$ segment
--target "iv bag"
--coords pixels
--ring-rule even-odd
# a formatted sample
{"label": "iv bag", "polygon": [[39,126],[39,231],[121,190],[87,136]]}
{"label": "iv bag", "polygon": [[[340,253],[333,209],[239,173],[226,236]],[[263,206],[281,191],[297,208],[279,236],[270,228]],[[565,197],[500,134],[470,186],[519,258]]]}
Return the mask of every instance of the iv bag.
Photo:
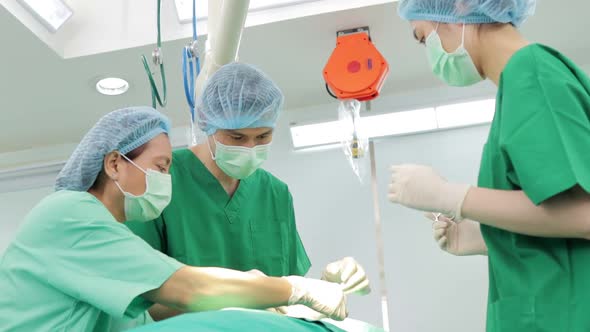
{"label": "iv bag", "polygon": [[361,104],[358,100],[350,99],[341,101],[338,108],[338,112],[341,136],[341,143],[344,153],[350,164],[353,171],[362,184],[369,168],[368,159],[368,139],[362,127],[360,113]]}
{"label": "iv bag", "polygon": [[189,147],[199,145],[197,144],[202,144],[206,142],[207,136],[199,127],[197,123],[197,119],[195,117],[195,120],[189,119],[190,126],[189,127],[187,133],[187,137],[188,145]]}

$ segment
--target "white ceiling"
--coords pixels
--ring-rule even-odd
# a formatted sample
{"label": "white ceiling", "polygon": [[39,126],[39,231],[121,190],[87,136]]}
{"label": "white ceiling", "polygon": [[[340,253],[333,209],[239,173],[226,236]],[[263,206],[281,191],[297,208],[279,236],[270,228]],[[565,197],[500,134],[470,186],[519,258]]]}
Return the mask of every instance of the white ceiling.
{"label": "white ceiling", "polygon": [[[96,54],[152,44],[156,38],[157,0],[105,0],[89,2],[85,0],[64,0],[74,14],[56,33],[51,33],[28,11],[16,0],[0,0],[0,4],[16,17],[39,38],[64,59]],[[314,15],[398,1],[395,0],[249,0],[250,9],[245,23],[246,27],[254,26]],[[161,5],[162,41],[168,41],[192,37],[192,24],[185,19],[180,23],[177,10],[182,10],[183,19],[187,13],[192,16],[192,0],[164,0]],[[209,2],[220,4],[220,0],[196,0],[198,17],[197,30],[200,35],[207,35],[207,8]],[[246,0],[232,0],[227,3],[234,4],[245,3]]]}
{"label": "white ceiling", "polygon": [[[101,115],[120,107],[151,103],[147,81],[140,59],[141,54],[149,55],[153,46],[146,46],[64,60],[4,8],[0,6],[0,38],[2,65],[0,80],[0,90],[3,104],[0,113],[0,122],[4,125],[0,133],[0,155],[7,152],[76,142]],[[383,90],[383,95],[432,88],[441,85],[431,76],[424,55],[424,50],[413,41],[409,25],[398,18],[394,2],[356,9],[329,13],[250,27],[245,30],[240,51],[240,60],[257,65],[275,79],[286,95],[286,109],[295,109],[332,102],[331,98],[326,95],[321,75],[321,71],[334,46],[336,30],[366,25],[370,26],[373,39],[390,64],[391,72]],[[590,10],[590,2],[583,0],[570,0],[567,7],[560,1],[541,0],[538,5],[537,14],[525,24],[524,33],[530,40],[546,43],[562,51],[579,64],[590,64],[590,40],[584,36],[590,26],[585,16]],[[169,104],[165,111],[177,126],[185,125],[188,114],[183,92],[180,65],[180,52],[188,39],[165,42],[163,46],[168,75]],[[119,76],[128,80],[132,86],[126,95],[111,97],[99,95],[94,88],[97,78],[110,75]],[[155,29],[155,24],[145,29]]]}

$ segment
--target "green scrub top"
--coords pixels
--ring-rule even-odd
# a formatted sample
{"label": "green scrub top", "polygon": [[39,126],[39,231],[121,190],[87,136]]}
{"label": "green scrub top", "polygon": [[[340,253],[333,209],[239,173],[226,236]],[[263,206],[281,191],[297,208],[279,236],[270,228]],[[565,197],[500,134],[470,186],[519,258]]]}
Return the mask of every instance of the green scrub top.
{"label": "green scrub top", "polygon": [[126,224],[130,229],[149,243],[156,249],[188,265],[199,266],[223,267],[243,271],[257,269],[270,276],[305,275],[311,265],[296,228],[292,198],[287,186],[271,174],[261,169],[240,182],[235,194],[231,198],[217,180],[190,149],[174,151],[171,171],[173,186],[173,191],[171,203],[154,223],[130,223]]}
{"label": "green scrub top", "polygon": [[131,320],[143,314],[153,304],[139,295],[161,286],[182,264],[154,250],[122,224],[118,223],[102,203],[87,192],[60,191],[49,195],[31,210],[13,241],[6,250],[0,262],[0,331],[21,332],[41,331],[94,332],[109,331],[126,319]]}
{"label": "green scrub top", "polygon": [[[585,73],[568,59],[556,51],[545,46],[534,44],[521,49],[510,59],[501,76],[497,98],[497,106],[489,137],[484,149],[479,178],[479,187],[505,190],[523,190],[533,203],[537,205],[577,185],[590,192],[590,80]],[[487,319],[487,332],[573,332],[590,331],[590,241],[575,239],[530,237],[483,225],[481,230],[489,251],[489,293]],[[560,217],[552,221],[559,224]]]}

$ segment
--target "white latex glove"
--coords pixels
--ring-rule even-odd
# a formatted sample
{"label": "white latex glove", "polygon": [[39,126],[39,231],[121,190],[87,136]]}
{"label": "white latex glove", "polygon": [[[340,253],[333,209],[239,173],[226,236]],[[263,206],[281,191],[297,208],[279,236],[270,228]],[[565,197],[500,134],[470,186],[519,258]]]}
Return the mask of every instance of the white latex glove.
{"label": "white latex glove", "polygon": [[452,216],[457,220],[461,220],[461,209],[466,195],[470,187],[469,185],[461,184],[454,184],[447,181],[434,171],[431,167],[419,165],[402,165],[391,167],[392,177],[389,189],[389,200],[394,203],[400,204],[407,207],[428,212],[441,212],[446,215]]}
{"label": "white latex glove", "polygon": [[484,255],[487,254],[487,248],[481,234],[479,223],[466,219],[459,223],[454,222],[451,218],[435,213],[429,213],[424,216],[433,221],[433,234],[435,240],[441,249],[453,255],[460,256],[476,255],[480,254]]}
{"label": "white latex glove", "polygon": [[[264,309],[267,311],[279,314],[285,314],[285,309],[283,309],[288,307],[279,307],[277,308],[270,308]],[[245,272],[257,276],[267,276],[266,274],[259,270],[255,269],[251,270]]]}
{"label": "white latex glove", "polygon": [[327,316],[312,309],[304,305],[292,305],[290,306],[286,306],[280,307],[275,309],[277,313],[290,317],[301,319],[304,319],[310,321],[318,321],[322,319],[327,318]]}
{"label": "white latex glove", "polygon": [[344,320],[348,314],[346,306],[346,298],[340,285],[324,281],[296,276],[283,277],[291,283],[293,291],[288,303],[289,306],[301,304],[306,306],[321,314],[325,315],[329,318],[336,320]]}
{"label": "white latex glove", "polygon": [[[265,310],[267,311],[294,318],[303,319],[310,321],[318,321],[327,317],[327,316],[312,309],[304,305],[293,305],[289,306],[283,306],[275,308],[269,308]],[[259,276],[265,276],[267,275],[258,270],[254,269],[246,272],[252,274]]]}
{"label": "white latex glove", "polygon": [[368,295],[371,291],[370,284],[366,274],[362,266],[352,257],[346,257],[341,260],[328,264],[322,274],[322,279],[331,282],[341,284],[343,291],[347,294],[356,293],[360,295]]}
{"label": "white latex glove", "polygon": [[[272,312],[278,314],[300,319],[304,319],[310,321],[318,321],[327,317],[327,316],[311,309],[304,305],[292,305],[290,306],[283,306],[275,308],[267,308],[266,311]],[[264,273],[258,270],[254,269],[246,272],[252,274],[259,276],[266,276]]]}
{"label": "white latex glove", "polygon": [[256,269],[251,269],[253,270],[246,271],[246,273],[252,274],[256,276],[267,276],[266,274],[261,271]]}

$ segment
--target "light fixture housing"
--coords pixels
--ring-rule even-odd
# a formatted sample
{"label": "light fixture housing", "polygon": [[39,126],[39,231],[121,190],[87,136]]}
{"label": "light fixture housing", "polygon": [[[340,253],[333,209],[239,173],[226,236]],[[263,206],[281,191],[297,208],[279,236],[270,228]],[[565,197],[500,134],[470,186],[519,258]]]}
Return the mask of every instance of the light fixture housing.
{"label": "light fixture housing", "polygon": [[[250,0],[249,12],[253,12],[298,5],[307,3],[321,1],[319,0]],[[190,23],[192,22],[192,0],[174,0],[178,19],[181,24]],[[197,1],[195,10],[198,21],[199,20],[207,18],[208,14],[208,1]]]}
{"label": "light fixture housing", "polygon": [[129,83],[123,79],[114,77],[108,77],[99,80],[96,84],[96,88],[98,92],[104,95],[114,96],[115,95],[120,95],[128,91],[129,87]]}
{"label": "light fixture housing", "polygon": [[[471,126],[489,124],[493,119],[495,108],[495,98],[483,100],[407,111],[390,113],[361,118],[361,125],[367,137],[373,138],[404,135]],[[339,143],[342,137],[342,125],[337,121],[303,125],[295,125],[290,128],[293,145],[295,149],[301,149]]]}
{"label": "light fixture housing", "polygon": [[51,32],[54,33],[73,15],[73,11],[67,4],[60,0],[16,0],[26,9],[41,23]]}

